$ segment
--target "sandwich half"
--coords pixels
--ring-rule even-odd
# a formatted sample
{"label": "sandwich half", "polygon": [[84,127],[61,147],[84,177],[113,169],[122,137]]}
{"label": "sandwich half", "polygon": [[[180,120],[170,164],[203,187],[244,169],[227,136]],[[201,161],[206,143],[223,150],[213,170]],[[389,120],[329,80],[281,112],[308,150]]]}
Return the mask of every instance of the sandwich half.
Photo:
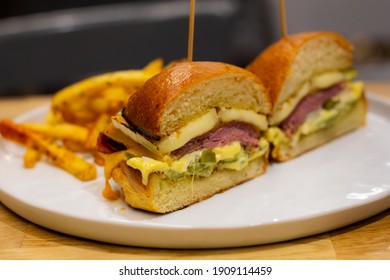
{"label": "sandwich half", "polygon": [[333,139],[365,124],[365,119],[367,107],[363,83],[354,81],[356,74],[352,64],[353,56],[353,48],[347,39],[339,34],[330,32],[309,32],[296,34],[283,38],[266,49],[247,66],[247,70],[257,75],[271,95],[273,110],[269,118],[270,128],[267,132],[267,137],[272,147],[271,157],[278,161],[285,161],[326,143]]}
{"label": "sandwich half", "polygon": [[271,111],[270,97],[257,77],[247,70],[228,64],[216,62],[179,62],[173,64],[149,80],[135,93],[129,98],[128,103],[118,114],[112,117],[112,123],[99,135],[98,148],[105,160],[106,187],[103,194],[109,198],[114,198],[116,193],[112,191],[109,180],[111,176],[122,189],[126,202],[133,207],[159,213],[165,213],[181,209],[264,173],[268,165],[269,145],[264,136],[268,126],[267,116]]}

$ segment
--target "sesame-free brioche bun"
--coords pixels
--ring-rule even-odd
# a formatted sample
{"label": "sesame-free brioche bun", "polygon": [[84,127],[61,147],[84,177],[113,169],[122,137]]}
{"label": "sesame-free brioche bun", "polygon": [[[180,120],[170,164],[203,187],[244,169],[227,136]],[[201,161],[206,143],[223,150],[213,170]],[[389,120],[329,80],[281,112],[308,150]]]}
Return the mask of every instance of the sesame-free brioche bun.
{"label": "sesame-free brioche bun", "polygon": [[352,67],[352,54],[353,48],[349,41],[340,34],[331,32],[304,32],[291,35],[283,38],[270,46],[256,57],[247,67],[248,70],[257,75],[269,92],[274,105],[287,99],[298,90],[303,83],[316,75],[327,71],[344,70]]}
{"label": "sesame-free brioche bun", "polygon": [[219,107],[247,109],[263,114],[268,114],[271,110],[270,97],[259,80],[255,75],[244,69],[221,62],[177,62],[168,67],[145,83],[143,87],[130,97],[124,111],[124,117],[147,135],[155,137],[161,137],[170,134],[191,120],[203,114],[212,108]]}

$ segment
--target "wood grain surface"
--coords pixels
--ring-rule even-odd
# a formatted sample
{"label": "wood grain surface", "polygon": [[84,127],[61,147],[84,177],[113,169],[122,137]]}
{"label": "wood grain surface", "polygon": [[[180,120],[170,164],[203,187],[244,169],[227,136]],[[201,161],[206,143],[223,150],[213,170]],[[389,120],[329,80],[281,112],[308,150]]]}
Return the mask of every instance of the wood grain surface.
{"label": "wood grain surface", "polygon": [[[0,202],[0,259],[58,259],[137,259],[141,260],[156,259],[247,259],[265,259],[272,260],[295,259],[305,260],[310,259],[347,259],[352,260],[359,259],[390,260],[390,209],[370,218],[342,228],[322,234],[280,243],[266,245],[227,249],[197,250],[176,250],[141,248],[108,244],[75,237],[53,231],[34,224],[15,214],[7,208]],[[0,119],[7,118],[13,118],[42,104],[50,102],[50,96],[30,96],[17,98],[0,98]],[[376,94],[390,98],[390,82],[376,82],[367,84],[367,89]]]}

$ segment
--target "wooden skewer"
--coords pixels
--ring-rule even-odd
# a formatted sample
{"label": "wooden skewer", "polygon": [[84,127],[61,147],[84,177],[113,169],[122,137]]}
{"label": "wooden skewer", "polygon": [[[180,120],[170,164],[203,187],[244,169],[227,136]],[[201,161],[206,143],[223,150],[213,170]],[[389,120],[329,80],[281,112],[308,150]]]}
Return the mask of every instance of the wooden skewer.
{"label": "wooden skewer", "polygon": [[188,44],[188,50],[187,59],[190,63],[193,59],[193,48],[194,30],[195,11],[195,0],[190,0],[190,6],[189,25]]}
{"label": "wooden skewer", "polygon": [[280,19],[281,27],[282,36],[283,38],[287,37],[287,27],[286,20],[285,7],[284,0],[279,0]]}

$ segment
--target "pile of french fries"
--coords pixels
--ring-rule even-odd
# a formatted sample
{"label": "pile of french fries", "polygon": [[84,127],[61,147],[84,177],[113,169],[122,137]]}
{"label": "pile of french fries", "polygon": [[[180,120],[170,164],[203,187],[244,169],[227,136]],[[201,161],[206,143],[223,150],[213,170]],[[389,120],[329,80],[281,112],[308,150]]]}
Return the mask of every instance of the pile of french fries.
{"label": "pile of french fries", "polygon": [[[103,164],[102,159],[96,151],[96,146],[98,135],[110,121],[111,116],[115,114],[126,104],[129,97],[150,78],[160,72],[163,67],[162,59],[156,59],[140,70],[130,70],[113,72],[91,77],[71,85],[54,94],[49,112],[43,122],[35,123],[30,122],[16,123],[10,119],[0,120],[0,134],[5,138],[25,146],[26,150],[23,159],[24,167],[32,168],[43,158],[49,162],[63,169],[83,181],[94,180],[97,175],[96,164]],[[90,162],[85,155],[93,155],[94,161]]]}

